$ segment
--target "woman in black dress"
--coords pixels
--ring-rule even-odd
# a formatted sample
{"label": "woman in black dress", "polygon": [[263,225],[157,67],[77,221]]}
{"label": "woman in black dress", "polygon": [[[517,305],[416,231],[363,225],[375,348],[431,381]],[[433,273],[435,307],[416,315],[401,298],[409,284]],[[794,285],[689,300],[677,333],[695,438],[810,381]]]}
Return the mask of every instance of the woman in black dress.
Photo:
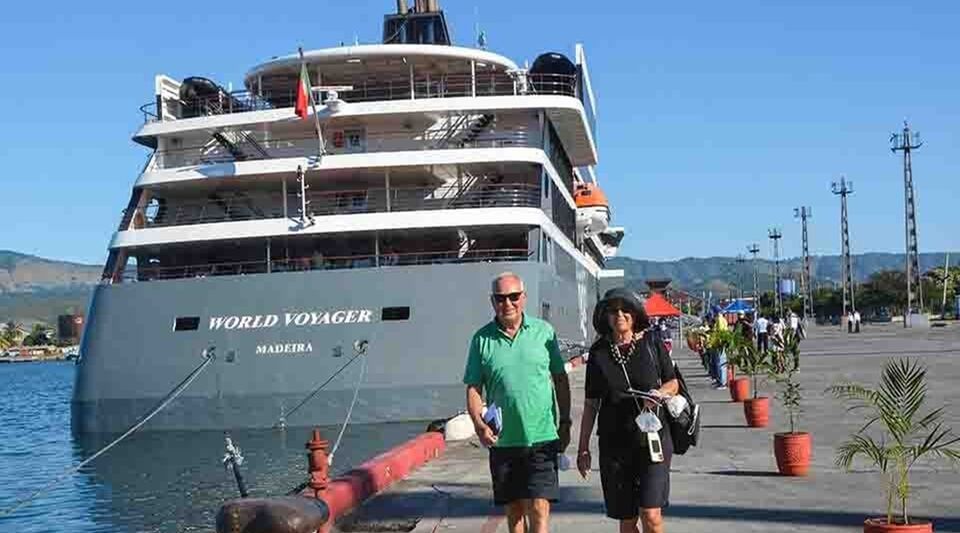
{"label": "woman in black dress", "polygon": [[[669,504],[669,475],[672,446],[665,406],[659,407],[655,401],[638,399],[627,390],[648,392],[664,398],[677,394],[679,387],[671,360],[656,335],[645,333],[650,324],[642,302],[630,289],[611,289],[597,305],[593,320],[595,328],[600,337],[591,348],[586,371],[585,401],[581,424],[577,462],[579,472],[585,478],[593,465],[588,443],[598,414],[599,462],[607,517],[619,520],[619,533],[639,533],[638,521],[642,521],[643,533],[660,533],[664,531],[661,509]],[[655,461],[646,433],[638,427],[636,420],[642,411],[651,412],[659,417],[662,427],[658,433],[662,451],[662,461]]]}

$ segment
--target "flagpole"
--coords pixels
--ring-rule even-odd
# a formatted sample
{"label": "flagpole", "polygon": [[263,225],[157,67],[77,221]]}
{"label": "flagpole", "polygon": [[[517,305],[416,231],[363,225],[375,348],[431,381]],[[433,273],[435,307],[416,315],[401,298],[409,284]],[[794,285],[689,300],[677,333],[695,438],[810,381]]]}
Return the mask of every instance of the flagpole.
{"label": "flagpole", "polygon": [[[308,82],[308,97],[312,110],[314,116],[315,128],[318,139],[318,156],[321,156],[325,154],[325,145],[320,124],[316,103],[313,92],[312,80],[310,78],[309,70],[307,70]],[[302,47],[298,47],[298,51],[302,67],[305,66],[305,60]],[[318,164],[320,162],[318,157]]]}

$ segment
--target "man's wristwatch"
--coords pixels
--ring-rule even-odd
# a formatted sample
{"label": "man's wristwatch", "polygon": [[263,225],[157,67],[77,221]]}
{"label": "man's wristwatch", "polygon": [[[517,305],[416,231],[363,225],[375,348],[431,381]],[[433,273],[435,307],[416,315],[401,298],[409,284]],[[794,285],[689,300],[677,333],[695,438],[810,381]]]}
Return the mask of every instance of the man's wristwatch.
{"label": "man's wristwatch", "polygon": [[568,425],[572,425],[572,420],[570,419],[563,419],[559,421],[559,425],[561,426]]}

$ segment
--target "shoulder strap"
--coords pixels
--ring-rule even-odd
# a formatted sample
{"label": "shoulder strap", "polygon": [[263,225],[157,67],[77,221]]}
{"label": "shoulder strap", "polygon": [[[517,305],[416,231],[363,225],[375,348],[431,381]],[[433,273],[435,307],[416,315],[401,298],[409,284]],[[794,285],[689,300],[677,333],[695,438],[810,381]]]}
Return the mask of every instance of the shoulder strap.
{"label": "shoulder strap", "polygon": [[[650,347],[649,343],[647,343],[646,349],[653,361],[657,376],[657,380],[658,386],[662,386],[661,370],[660,368],[658,354],[654,353],[654,349]],[[661,342],[659,338],[655,335],[654,342]]]}
{"label": "shoulder strap", "polygon": [[[626,381],[628,388],[633,389],[632,384],[630,380],[628,372],[624,363],[620,361],[620,365]],[[636,396],[632,396],[636,406],[640,412],[644,411],[644,407],[640,403]],[[661,384],[659,369],[659,366],[654,357],[654,363],[657,370],[657,377],[658,385]],[[645,347],[648,353],[650,353],[649,346],[645,342]],[[640,342],[643,342],[644,338],[640,338]],[[659,413],[659,405],[657,408],[658,415]],[[614,343],[614,349],[617,349]]]}

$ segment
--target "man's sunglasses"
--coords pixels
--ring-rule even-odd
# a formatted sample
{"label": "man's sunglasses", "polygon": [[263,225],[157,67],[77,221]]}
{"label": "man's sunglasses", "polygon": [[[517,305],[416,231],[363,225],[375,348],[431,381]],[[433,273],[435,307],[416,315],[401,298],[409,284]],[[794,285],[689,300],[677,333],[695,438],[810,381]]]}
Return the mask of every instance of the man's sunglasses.
{"label": "man's sunglasses", "polygon": [[494,294],[492,295],[496,303],[504,303],[508,299],[514,303],[518,302],[523,293],[524,292],[512,292],[514,293],[502,294]]}

